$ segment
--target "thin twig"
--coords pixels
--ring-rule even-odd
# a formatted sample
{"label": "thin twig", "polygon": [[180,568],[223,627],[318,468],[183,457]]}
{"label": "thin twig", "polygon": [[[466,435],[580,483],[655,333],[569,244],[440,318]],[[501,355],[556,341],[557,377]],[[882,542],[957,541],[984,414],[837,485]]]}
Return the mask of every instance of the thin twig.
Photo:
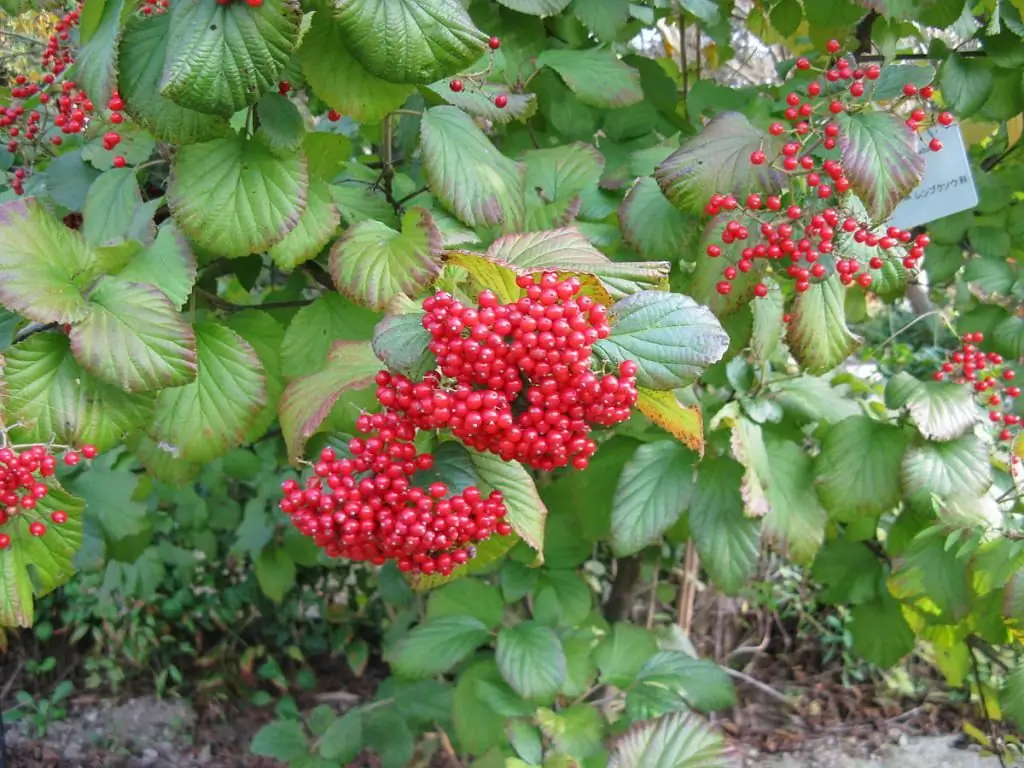
{"label": "thin twig", "polygon": [[728,667],[721,667],[727,674],[757,689],[791,709],[797,710],[797,705],[787,697],[773,688],[762,682],[738,670]]}
{"label": "thin twig", "polygon": [[983,715],[989,735],[990,741],[990,749],[998,758],[1001,768],[1006,768],[1006,764],[994,725],[989,715],[988,709],[980,674],[980,669],[976,654],[972,648],[970,654],[975,680],[977,687]]}
{"label": "thin twig", "polygon": [[463,764],[459,759],[449,738],[446,732],[439,724],[435,723],[435,727],[441,744],[442,749],[450,761],[461,768]]}
{"label": "thin twig", "polygon": [[16,334],[14,343],[18,343],[38,333],[52,330],[58,327],[60,323],[52,322],[50,323],[31,323]]}
{"label": "thin twig", "polygon": [[429,187],[425,186],[397,200],[397,205],[402,206],[410,200],[424,193],[429,191]]}

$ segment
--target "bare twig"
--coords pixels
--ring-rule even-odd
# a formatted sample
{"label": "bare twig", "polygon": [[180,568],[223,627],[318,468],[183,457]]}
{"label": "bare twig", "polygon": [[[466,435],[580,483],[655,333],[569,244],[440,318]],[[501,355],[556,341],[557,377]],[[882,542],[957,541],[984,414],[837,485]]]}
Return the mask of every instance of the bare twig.
{"label": "bare twig", "polygon": [[1006,764],[1003,753],[995,727],[989,715],[986,699],[980,673],[980,669],[975,651],[972,648],[970,652],[971,661],[980,701],[983,715],[991,744],[990,749],[998,758],[1001,768],[1006,768]]}
{"label": "bare twig", "polygon": [[762,682],[738,670],[728,667],[721,667],[727,674],[757,689],[777,701],[783,704],[790,709],[797,710],[797,705],[787,697],[773,688]]}
{"label": "bare twig", "polygon": [[58,327],[59,323],[53,322],[51,323],[31,323],[16,334],[14,343],[20,342],[38,333],[52,330]]}

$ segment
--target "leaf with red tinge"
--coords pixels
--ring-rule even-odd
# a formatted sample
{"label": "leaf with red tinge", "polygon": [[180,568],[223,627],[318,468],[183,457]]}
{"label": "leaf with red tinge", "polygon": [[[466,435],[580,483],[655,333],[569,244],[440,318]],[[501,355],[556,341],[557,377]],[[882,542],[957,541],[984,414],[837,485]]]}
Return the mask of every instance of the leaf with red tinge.
{"label": "leaf with red tinge", "polygon": [[811,285],[807,291],[797,296],[792,309],[792,319],[789,325],[789,345],[794,356],[808,373],[819,374],[832,370],[845,360],[862,341],[847,328],[844,302],[845,291],[837,276],[833,275],[823,282]]}
{"label": "leaf with red tinge", "polygon": [[71,328],[72,352],[80,365],[95,376],[128,392],[144,392],[186,385],[196,377],[196,342],[192,328],[182,317],[175,305],[156,287],[140,283],[121,282],[113,278],[103,278],[89,297],[89,315]]}
{"label": "leaf with red tinge", "polygon": [[498,490],[503,494],[508,511],[506,521],[521,538],[538,553],[538,559],[542,558],[547,510],[537,491],[534,481],[527,471],[519,462],[513,461],[506,462],[497,455],[469,450],[470,458],[481,482],[481,491],[487,493],[491,490]]}
{"label": "leaf with red tinge", "polygon": [[684,407],[673,392],[667,391],[660,391],[638,388],[637,408],[654,423],[671,434],[686,446],[702,456],[704,449],[704,432],[702,414],[697,406]]}
{"label": "leaf with red tinge", "polygon": [[836,121],[840,128],[840,146],[843,163],[852,188],[864,204],[874,224],[887,220],[899,203],[910,194],[923,178],[925,163],[924,159],[918,152],[918,138],[899,116],[883,112],[862,112],[837,116]]}
{"label": "leaf with red tinge", "polygon": [[362,389],[373,385],[374,376],[382,367],[368,342],[339,341],[334,344],[322,369],[315,373],[298,378],[289,383],[281,398],[279,409],[282,432],[287,446],[290,460],[296,463],[302,456],[305,445],[309,438],[316,433],[341,395],[348,390]]}
{"label": "leaf with red tinge", "polygon": [[270,248],[268,253],[276,265],[285,270],[291,271],[301,264],[316,257],[324,246],[330,241],[340,224],[340,213],[332,198],[326,182],[318,178],[311,178],[309,186],[307,206],[299,218],[298,223],[285,237]]}
{"label": "leaf with red tinge", "polygon": [[757,166],[750,163],[750,156],[754,151],[765,148],[772,139],[751,124],[742,113],[726,112],[711,120],[699,134],[687,140],[655,169],[655,177],[666,197],[682,210],[701,215],[713,194],[731,194],[743,199],[750,193],[776,194],[781,188],[781,174],[765,165]]}
{"label": "leaf with red tinge", "polygon": [[383,309],[400,294],[414,295],[433,281],[441,272],[442,238],[430,214],[423,208],[415,207],[408,210],[402,219],[402,231],[398,232],[377,221],[363,221],[349,228],[331,249],[330,270],[335,284],[341,292],[353,300],[376,309]]}
{"label": "leaf with red tinge", "polygon": [[158,396],[156,414],[149,431],[154,440],[167,445],[177,456],[196,463],[212,461],[243,441],[249,428],[266,403],[266,385],[261,363],[253,348],[231,329],[223,325],[208,322],[195,326],[198,370],[197,378],[185,386],[161,390]]}
{"label": "leaf with red tinge", "polygon": [[82,292],[99,272],[96,256],[79,233],[69,229],[34,198],[17,200],[0,205],[0,268],[0,304],[34,321],[67,323],[80,320],[89,312],[89,306]]}

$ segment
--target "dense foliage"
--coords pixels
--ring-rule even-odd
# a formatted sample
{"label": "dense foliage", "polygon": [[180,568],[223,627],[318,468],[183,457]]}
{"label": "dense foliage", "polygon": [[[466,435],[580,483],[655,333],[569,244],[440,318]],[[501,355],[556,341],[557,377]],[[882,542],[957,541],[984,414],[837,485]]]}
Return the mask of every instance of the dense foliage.
{"label": "dense foliage", "polygon": [[[425,733],[480,766],[726,765],[722,738],[699,717],[736,701],[727,670],[696,655],[684,631],[698,577],[729,596],[747,589],[769,549],[812,573],[825,603],[846,607],[852,652],[882,668],[919,651],[960,687],[982,652],[1007,668],[998,696],[1004,718],[1024,724],[1024,667],[1015,664],[1024,609],[1024,531],[1020,528],[1019,368],[1024,348],[1016,254],[1024,245],[1019,201],[1024,21],[1009,0],[472,0],[92,0],[4,28],[0,212],[0,627],[31,627],[35,602],[84,570],[103,593],[170,600],[189,627],[258,620],[252,596],[226,576],[250,560],[259,592],[305,625],[345,603],[382,631],[380,649],[393,674],[370,700],[340,716],[328,706],[278,719],[255,737],[253,751],[305,767],[342,765],[368,746],[389,766],[408,765]],[[677,625],[632,622],[638,582],[675,568],[686,552]],[[735,52],[779,59],[754,85],[726,86]],[[369,650],[349,629],[309,631],[358,669]],[[209,584],[230,594],[232,617],[185,610]],[[643,51],[656,31],[665,51]]]}

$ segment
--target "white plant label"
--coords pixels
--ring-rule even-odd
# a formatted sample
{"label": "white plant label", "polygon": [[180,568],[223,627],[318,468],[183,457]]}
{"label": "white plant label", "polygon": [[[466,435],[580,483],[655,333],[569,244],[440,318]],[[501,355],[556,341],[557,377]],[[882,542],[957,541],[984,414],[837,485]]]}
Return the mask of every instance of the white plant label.
{"label": "white plant label", "polygon": [[[925,168],[922,181],[896,208],[886,225],[909,229],[966,210],[976,207],[979,199],[964,141],[958,125],[934,126],[926,130],[918,141],[918,151],[925,159]],[[944,146],[939,152],[930,151],[927,143],[933,138],[938,138]]]}

